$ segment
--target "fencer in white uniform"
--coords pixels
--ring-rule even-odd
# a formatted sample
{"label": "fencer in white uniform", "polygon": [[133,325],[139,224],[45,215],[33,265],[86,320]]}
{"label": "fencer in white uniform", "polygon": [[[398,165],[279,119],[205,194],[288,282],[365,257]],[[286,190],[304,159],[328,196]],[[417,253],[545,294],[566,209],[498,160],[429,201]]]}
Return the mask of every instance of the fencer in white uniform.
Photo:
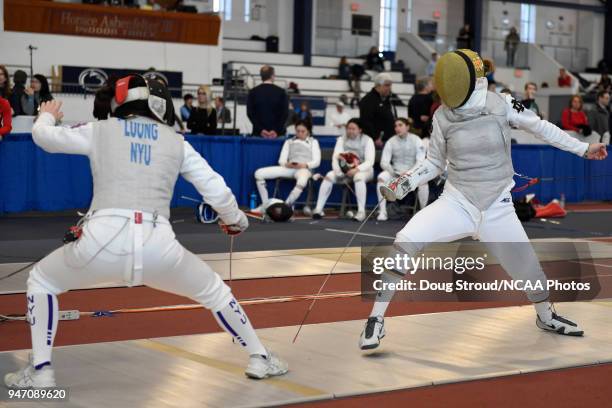
{"label": "fencer in white uniform", "polygon": [[[564,335],[582,336],[584,332],[577,324],[557,314],[549,301],[545,274],[514,209],[511,193],[514,172],[510,152],[510,124],[530,132],[546,143],[588,159],[605,159],[607,153],[603,144],[588,144],[576,140],[554,125],[540,118],[510,96],[489,92],[482,61],[474,51],[458,50],[441,56],[436,66],[436,87],[444,104],[434,114],[432,135],[426,160],[416,166],[384,188],[385,197],[391,200],[402,196],[448,169],[448,179],[441,197],[414,216],[397,235],[391,253],[417,256],[431,242],[447,242],[469,237],[483,241],[511,278],[534,284],[532,289],[524,291],[536,310],[536,325],[541,329]],[[383,290],[378,292],[371,314],[360,337],[359,345],[362,350],[376,348],[385,334],[383,316],[394,294],[394,290]],[[400,281],[407,270],[388,270],[381,275],[383,283],[388,284]]]}
{"label": "fencer in white uniform", "polygon": [[7,374],[4,379],[7,386],[13,388],[35,388],[56,386],[52,364],[52,348],[58,324],[58,295],[72,289],[81,289],[104,283],[131,286],[142,285],[188,297],[195,300],[211,311],[221,327],[233,337],[251,356],[245,374],[256,379],[287,372],[287,365],[262,345],[244,311],[232,294],[230,289],[208,265],[178,242],[169,221],[169,204],[179,174],[193,184],[206,201],[218,212],[224,231],[229,234],[238,234],[248,228],[248,221],[223,179],[172,127],[174,116],[170,94],[161,82],[136,75],[118,80],[112,103],[114,117],[72,128],[54,126],[63,115],[58,101],[43,103],[32,133],[34,142],[47,152],[84,155],[89,157],[93,180],[93,199],[88,212],[81,222],[82,234],[79,239],[55,250],[34,266],[27,282],[27,303],[32,342],[32,352],[29,364],[18,372]]}
{"label": "fencer in white uniform", "polygon": [[312,175],[312,170],[320,166],[321,154],[319,143],[311,134],[311,128],[309,123],[300,119],[295,125],[296,135],[292,138],[286,140],[282,147],[278,162],[279,166],[272,166],[261,168],[256,171],[254,176],[262,205],[258,208],[262,212],[269,200],[269,198],[266,184],[266,180],[281,178],[296,178],[296,184],[285,201],[288,206],[292,206],[302,193]]}
{"label": "fencer in white uniform", "polygon": [[[387,184],[393,179],[404,173],[425,159],[426,153],[426,149],[420,137],[414,134],[409,132],[410,126],[409,120],[405,118],[398,118],[395,122],[395,129],[396,135],[391,138],[386,142],[381,155],[380,166],[383,171],[378,175],[377,190],[379,205],[378,221],[386,221],[388,218],[386,206],[387,204],[380,191],[380,187]],[[417,195],[421,209],[427,206],[429,195],[429,188],[427,182],[417,188]]]}
{"label": "fencer in white uniform", "polygon": [[[333,153],[331,163],[333,169],[326,174],[320,186],[316,207],[313,213],[313,218],[318,219],[324,216],[324,207],[335,183],[347,183],[353,181],[358,210],[353,219],[359,221],[363,221],[366,216],[365,210],[367,194],[367,188],[366,183],[373,179],[374,171],[373,167],[375,159],[375,146],[371,137],[364,135],[358,119],[354,118],[348,121],[346,128],[346,135],[338,137]],[[339,164],[340,154],[349,152],[355,154],[359,159],[359,164],[344,173]]]}

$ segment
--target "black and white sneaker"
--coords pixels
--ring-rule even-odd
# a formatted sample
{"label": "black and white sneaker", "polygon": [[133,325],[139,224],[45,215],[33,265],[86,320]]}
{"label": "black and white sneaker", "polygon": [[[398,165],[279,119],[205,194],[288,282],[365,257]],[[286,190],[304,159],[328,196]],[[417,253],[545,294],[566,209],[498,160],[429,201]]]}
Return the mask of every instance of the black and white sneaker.
{"label": "black and white sneaker", "polygon": [[552,331],[558,334],[572,336],[583,336],[584,332],[577,324],[553,312],[552,317],[549,321],[545,322],[537,314],[536,324],[540,329],[548,331]]}
{"label": "black and white sneaker", "polygon": [[359,344],[360,349],[364,350],[368,350],[377,348],[380,344],[380,340],[385,337],[384,318],[378,316],[368,318],[366,325],[360,337]]}

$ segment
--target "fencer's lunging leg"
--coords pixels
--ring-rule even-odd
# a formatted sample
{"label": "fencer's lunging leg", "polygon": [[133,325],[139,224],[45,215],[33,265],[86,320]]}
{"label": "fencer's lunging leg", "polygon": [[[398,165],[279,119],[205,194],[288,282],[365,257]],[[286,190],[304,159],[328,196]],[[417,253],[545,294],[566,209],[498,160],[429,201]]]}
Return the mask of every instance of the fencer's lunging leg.
{"label": "fencer's lunging leg", "polygon": [[387,212],[387,201],[383,199],[383,197],[380,191],[380,187],[386,184],[392,179],[392,175],[386,171],[382,171],[378,176],[376,188],[377,199],[379,203],[379,214],[377,218],[378,221],[385,221],[388,219]]}

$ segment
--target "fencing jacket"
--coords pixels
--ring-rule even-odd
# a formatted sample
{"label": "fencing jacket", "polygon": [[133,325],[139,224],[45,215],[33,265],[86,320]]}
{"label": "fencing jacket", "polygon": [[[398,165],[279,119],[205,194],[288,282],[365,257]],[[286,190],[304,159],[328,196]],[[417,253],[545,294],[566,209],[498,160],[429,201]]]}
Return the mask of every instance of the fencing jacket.
{"label": "fencing jacket", "polygon": [[204,198],[219,214],[222,220],[228,224],[234,224],[240,219],[240,213],[233,194],[224,181],[186,141],[170,127],[145,117],[135,117],[126,120],[115,118],[90,123],[72,128],[55,126],[55,120],[52,114],[42,113],[34,124],[32,134],[35,143],[47,152],[85,155],[89,157],[93,180],[93,198],[90,209],[95,210],[113,208],[137,210],[159,214],[169,219],[169,205],[179,173],[192,184]]}
{"label": "fencing jacket", "polygon": [[360,163],[358,167],[360,171],[368,171],[373,168],[375,160],[375,146],[373,140],[368,136],[363,134],[352,140],[347,136],[338,137],[337,140],[332,157],[332,170],[338,175],[343,175],[338,162],[340,153],[349,152],[355,153],[360,158]]}
{"label": "fencing jacket", "polygon": [[286,163],[306,163],[309,169],[313,169],[319,167],[321,159],[321,153],[318,141],[314,137],[309,137],[305,140],[298,139],[297,137],[285,140],[280,154],[278,164],[283,167]]}
{"label": "fencing jacket", "polygon": [[393,175],[399,175],[411,169],[416,163],[424,160],[426,155],[425,147],[420,138],[412,133],[408,133],[405,137],[394,136],[385,143],[382,153],[380,164],[381,168]]}
{"label": "fencing jacket", "polygon": [[543,141],[561,149],[583,157],[589,145],[573,138],[551,123],[541,119],[535,114],[509,95],[502,95],[487,91],[487,78],[479,78],[474,92],[464,107],[453,110],[445,106],[440,107],[434,115],[432,135],[426,160],[409,171],[411,175],[410,186],[417,186],[432,179],[443,172],[448,162],[448,181],[460,191],[470,203],[482,211],[488,208],[502,192],[513,185],[513,170],[510,153],[510,124],[530,132]]}

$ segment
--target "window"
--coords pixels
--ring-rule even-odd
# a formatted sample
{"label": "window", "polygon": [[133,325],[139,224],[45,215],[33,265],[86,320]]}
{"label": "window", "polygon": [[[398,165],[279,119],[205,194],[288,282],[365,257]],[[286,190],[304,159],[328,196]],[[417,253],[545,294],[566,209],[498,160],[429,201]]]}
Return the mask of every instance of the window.
{"label": "window", "polygon": [[251,18],[251,14],[250,16],[251,10],[251,4],[250,0],[244,0],[244,20],[245,22],[249,22]]}
{"label": "window", "polygon": [[380,51],[393,51],[396,49],[397,35],[397,0],[381,0],[380,13],[379,44]]}
{"label": "window", "polygon": [[522,4],[521,3],[520,32],[521,41],[532,43],[535,43],[536,19],[536,5]]}
{"label": "window", "polygon": [[213,11],[219,13],[225,21],[226,20],[231,20],[232,8],[232,0],[213,0]]}

